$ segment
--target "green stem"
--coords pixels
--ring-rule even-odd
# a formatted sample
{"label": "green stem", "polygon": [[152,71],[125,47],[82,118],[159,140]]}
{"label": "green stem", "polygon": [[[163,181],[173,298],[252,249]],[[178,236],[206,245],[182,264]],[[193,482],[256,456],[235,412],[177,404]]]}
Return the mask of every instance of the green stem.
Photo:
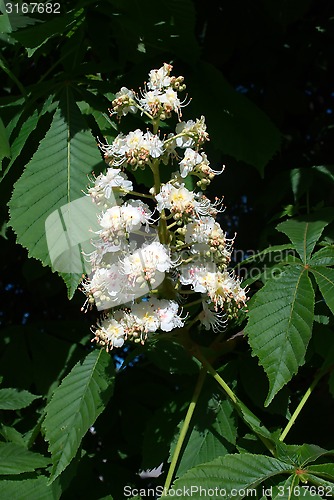
{"label": "green stem", "polygon": [[[161,243],[165,244],[169,244],[169,239],[166,218],[165,212],[166,211],[162,210],[160,216],[158,231],[159,235],[159,239]],[[154,179],[154,186],[155,194],[158,194],[160,191],[160,185],[161,187],[159,164],[159,159],[157,158],[152,162],[151,167]],[[157,135],[159,128],[160,120],[158,119],[152,120],[153,130],[153,134]]]}
{"label": "green stem", "polygon": [[316,386],[322,377],[328,370],[320,372],[315,377],[313,381],[306,391],[303,397],[292,415],[288,423],[282,432],[279,438],[279,440],[283,442],[288,433],[294,424],[298,416]]}
{"label": "green stem", "polygon": [[175,135],[164,141],[164,144],[169,144],[167,143],[171,142],[177,138],[185,136],[191,137],[194,135],[192,134],[182,132],[180,133]]}
{"label": "green stem", "polygon": [[184,442],[186,436],[189,428],[190,422],[194,412],[197,403],[205,380],[206,374],[206,369],[202,366],[197,382],[184,422],[182,426],[176,446],[173,454],[171,463],[168,472],[164,486],[164,492],[168,492],[173,478],[176,466],[178,462],[179,458]]}
{"label": "green stem", "polygon": [[269,451],[274,455],[275,453],[275,449],[271,441],[267,438],[256,432],[256,431],[243,417],[244,411],[242,406],[251,414],[252,414],[257,421],[259,420],[239,399],[232,390],[206,359],[204,358],[202,354],[197,352],[196,355],[197,358],[218,383],[223,389],[229,397],[233,403],[239,414],[243,419],[245,423],[256,435],[262,442]]}
{"label": "green stem", "polygon": [[134,195],[135,196],[147,198],[152,199],[154,199],[155,198],[151,195],[146,194],[134,191],[128,191],[124,189],[120,189],[120,191],[126,194]]}
{"label": "green stem", "polygon": [[[147,112],[135,101],[131,101],[131,105],[133,105],[135,106],[152,121],[153,125],[153,129],[154,127],[154,123],[155,121],[152,115],[151,115]],[[157,132],[153,132],[154,134]],[[159,124],[159,121],[158,122]]]}
{"label": "green stem", "polygon": [[227,384],[222,378],[210,364],[207,360],[203,360],[202,355],[200,360],[203,364],[207,370],[213,377],[224,390],[226,393],[230,398],[235,405],[238,405],[238,399],[237,397]]}

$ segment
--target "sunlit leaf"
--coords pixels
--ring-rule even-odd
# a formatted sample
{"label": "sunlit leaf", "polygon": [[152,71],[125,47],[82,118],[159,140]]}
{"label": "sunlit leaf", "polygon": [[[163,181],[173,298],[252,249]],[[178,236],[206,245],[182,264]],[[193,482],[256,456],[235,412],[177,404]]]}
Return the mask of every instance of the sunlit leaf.
{"label": "sunlit leaf", "polygon": [[270,386],[265,405],[269,404],[277,392],[289,381],[303,363],[307,346],[311,336],[314,312],[314,291],[309,277],[306,270],[301,266],[289,266],[276,278],[269,280],[263,288],[258,291],[249,313],[249,321],[245,331],[249,338],[249,342],[252,348],[253,354],[257,356],[268,377]]}
{"label": "sunlit leaf", "polygon": [[81,362],[77,363],[70,373],[63,380],[60,386],[56,389],[52,398],[46,409],[46,417],[44,422],[45,436],[49,444],[49,450],[52,456],[53,464],[51,476],[51,481],[58,477],[69,464],[77,452],[83,437],[107,404],[113,392],[114,371],[112,357],[103,350],[94,350]]}

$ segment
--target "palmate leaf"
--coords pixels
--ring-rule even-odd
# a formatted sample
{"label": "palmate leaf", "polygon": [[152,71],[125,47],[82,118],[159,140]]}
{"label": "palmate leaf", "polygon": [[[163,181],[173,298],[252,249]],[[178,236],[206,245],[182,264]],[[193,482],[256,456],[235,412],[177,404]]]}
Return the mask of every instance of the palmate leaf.
{"label": "palmate leaf", "polygon": [[298,369],[304,362],[304,358],[307,346],[310,339],[314,315],[314,291],[307,270],[302,266],[289,266],[276,278],[269,280],[263,288],[258,291],[249,313],[249,320],[245,332],[248,336],[253,354],[259,358],[259,362],[263,367],[268,377],[270,386],[268,395],[265,404],[269,405],[276,393],[297,373]]}
{"label": "palmate leaf", "polygon": [[[54,115],[50,128],[35,154],[27,166],[23,174],[15,184],[13,194],[9,203],[12,226],[17,235],[17,241],[29,250],[29,255],[42,261],[44,265],[50,265],[51,261],[47,244],[45,224],[46,220],[50,214],[59,212],[65,206],[78,199],[83,197],[82,190],[87,185],[87,175],[101,160],[96,144],[73,98],[70,88],[67,88]],[[67,255],[66,269],[64,277],[69,289],[69,295],[72,296],[77,285],[80,281],[82,272],[77,271],[78,253],[69,251]],[[85,226],[87,221],[83,220],[81,225]],[[82,221],[76,221],[79,227]]]}
{"label": "palmate leaf", "polygon": [[314,276],[321,293],[327,305],[334,315],[334,269],[329,268],[322,266],[314,266],[309,268]]}
{"label": "palmate leaf", "polygon": [[53,466],[50,481],[58,477],[69,464],[77,452],[83,437],[106,406],[113,392],[114,372],[112,357],[103,350],[94,350],[81,362],[77,363],[69,374],[63,380],[60,386],[56,389],[52,398],[46,409],[46,416],[43,426],[45,430],[45,437],[48,442],[53,461]]}
{"label": "palmate leaf", "polygon": [[312,215],[306,217],[287,220],[277,225],[276,229],[286,234],[294,245],[303,263],[307,264],[316,244],[320,237],[324,229],[334,217],[334,212],[331,208],[326,210],[319,211]]}
{"label": "palmate leaf", "polygon": [[229,498],[240,499],[247,495],[247,490],[255,488],[265,480],[271,477],[284,473],[293,472],[293,468],[282,461],[271,457],[260,455],[255,455],[246,453],[239,455],[228,455],[218,458],[213,461],[197,466],[189,470],[186,474],[176,481],[173,486],[174,494],[166,495],[161,498],[167,498],[176,496],[175,491],[184,491],[184,495],[176,497],[181,499],[188,498],[187,492],[192,491],[191,499],[195,500],[199,500],[203,498],[203,490],[206,490],[206,496],[212,500],[224,498]]}
{"label": "palmate leaf", "polygon": [[19,445],[12,443],[0,443],[0,474],[5,475],[19,474],[26,472],[31,472],[38,468],[44,468],[48,466],[51,460],[37,453],[32,452]]}

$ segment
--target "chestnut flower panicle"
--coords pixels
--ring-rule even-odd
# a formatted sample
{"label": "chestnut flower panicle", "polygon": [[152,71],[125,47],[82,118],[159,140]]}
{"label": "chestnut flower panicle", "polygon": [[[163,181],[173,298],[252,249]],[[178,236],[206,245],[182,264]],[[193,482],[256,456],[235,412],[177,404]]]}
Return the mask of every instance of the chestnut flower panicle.
{"label": "chestnut flower panicle", "polygon": [[[111,115],[116,114],[120,119],[130,113],[140,113],[152,122],[152,130],[137,129],[126,134],[119,133],[112,143],[100,142],[99,146],[108,166],[106,173],[94,178],[94,184],[88,188],[88,194],[100,210],[97,220],[99,227],[92,242],[95,248],[87,257],[93,270],[82,286],[88,306],[94,304],[104,314],[98,324],[93,328],[94,340],[108,351],[123,346],[126,341],[142,343],[156,334],[176,337],[192,323],[200,323],[204,329],[217,333],[224,329],[228,320],[236,316],[247,301],[246,292],[238,278],[228,270],[234,239],[229,239],[215,218],[222,209],[222,200],[212,201],[202,193],[224,168],[214,170],[202,148],[209,139],[204,115],[195,120],[181,121],[181,109],[186,103],[179,95],[185,88],[183,76],[172,76],[172,66],[165,62],[162,67],[150,71],[144,87],[138,93],[123,86],[116,94],[112,104]],[[149,171],[153,181],[147,192],[136,192],[127,175],[138,168]],[[170,118],[175,114],[178,121],[175,131],[162,135],[158,128],[161,122]],[[198,309],[196,317],[190,323],[186,309],[195,305]]]}

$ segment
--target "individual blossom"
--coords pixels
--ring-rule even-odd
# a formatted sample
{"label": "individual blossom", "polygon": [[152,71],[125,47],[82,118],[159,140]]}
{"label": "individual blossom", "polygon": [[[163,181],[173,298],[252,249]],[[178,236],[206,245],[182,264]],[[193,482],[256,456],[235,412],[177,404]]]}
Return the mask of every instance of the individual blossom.
{"label": "individual blossom", "polygon": [[157,158],[163,154],[163,142],[149,131],[144,134],[139,128],[126,135],[119,134],[111,145],[107,144],[99,146],[103,152],[107,162],[111,165],[119,166],[125,163],[127,163],[135,169],[138,167],[145,168],[145,165],[150,163],[152,159]]}
{"label": "individual blossom", "polygon": [[174,330],[176,328],[180,328],[184,326],[184,319],[186,319],[181,317],[178,313],[179,306],[176,301],[163,299],[159,301],[158,310],[158,315],[160,322],[160,330],[167,332]]}
{"label": "individual blossom", "polygon": [[171,84],[171,79],[170,74],[172,70],[172,65],[165,63],[162,67],[158,69],[154,69],[149,72],[149,80],[146,86],[151,90],[162,90],[169,87]]}
{"label": "individual blossom", "polygon": [[166,183],[161,188],[159,193],[155,197],[157,201],[157,208],[160,213],[163,209],[168,209],[176,220],[185,219],[183,220],[188,220],[192,218],[210,215],[216,215],[219,210],[220,201],[216,201],[213,205],[210,200],[201,194],[188,190],[182,182],[180,185],[174,185],[170,183]]}
{"label": "individual blossom", "polygon": [[142,247],[130,255],[125,256],[121,263],[122,271],[127,278],[128,282],[133,286],[137,284],[144,285],[148,282],[150,284],[156,283],[158,279],[161,283],[163,280],[163,273],[170,270],[173,266],[169,251],[165,246],[158,242],[154,242]]}
{"label": "individual blossom", "polygon": [[109,201],[113,199],[111,194],[116,193],[121,196],[134,189],[131,181],[129,181],[125,173],[118,168],[108,168],[106,174],[101,174],[95,178],[94,186],[88,188],[88,193],[91,197],[92,201],[98,205],[104,205],[109,203]]}
{"label": "individual blossom", "polygon": [[120,116],[125,116],[129,112],[133,113],[137,113],[136,97],[133,91],[130,90],[125,87],[122,87],[119,92],[116,93],[115,98],[112,102],[112,110],[111,114],[116,113]]}
{"label": "individual blossom", "polygon": [[206,130],[205,117],[202,115],[200,119],[196,119],[195,123],[192,119],[186,122],[181,122],[177,124],[175,129],[176,135],[175,139],[177,147],[184,148],[192,147],[195,145],[198,147],[205,143],[205,142],[209,140],[209,136]]}
{"label": "individual blossom", "polygon": [[95,340],[101,347],[105,347],[107,352],[115,347],[117,348],[122,347],[126,338],[126,333],[124,328],[122,324],[112,317],[101,320],[94,332],[95,337],[91,340]]}
{"label": "individual blossom", "polygon": [[93,297],[98,310],[103,310],[108,309],[118,304],[119,296],[123,291],[126,284],[124,277],[120,272],[118,264],[113,264],[109,267],[98,267],[92,274],[89,280],[83,283],[83,289],[88,297]]}
{"label": "individual blossom", "polygon": [[131,306],[131,313],[135,319],[137,325],[139,329],[147,333],[150,332],[154,332],[159,329],[166,332],[171,331],[176,328],[180,328],[184,326],[184,321],[178,313],[179,306],[174,300],[158,299],[154,297],[150,297],[149,299],[142,301]]}
{"label": "individual blossom", "polygon": [[210,307],[204,299],[202,302],[202,307],[203,309],[199,316],[199,319],[201,323],[207,331],[212,330],[216,333],[223,331],[226,327],[227,321],[226,314],[221,312],[217,312]]}
{"label": "individual blossom", "polygon": [[205,253],[209,256],[210,255],[217,261],[225,266],[229,263],[231,257],[232,247],[234,239],[228,239],[220,226],[213,217],[204,217],[200,219],[189,223],[183,229],[185,243],[191,244],[190,249],[191,253]]}
{"label": "individual blossom", "polygon": [[196,151],[190,148],[187,148],[184,154],[184,156],[182,160],[179,164],[180,168],[181,177],[184,178],[191,172],[193,171],[196,166],[202,162],[202,156]]}
{"label": "individual blossom", "polygon": [[163,91],[155,89],[141,92],[141,96],[139,99],[140,108],[154,118],[160,117],[161,121],[171,117],[172,112],[176,113],[179,119],[182,115],[181,108],[187,105],[186,99],[181,101],[176,90],[172,88],[168,88]]}
{"label": "individual blossom", "polygon": [[147,226],[152,219],[151,218],[152,214],[148,206],[139,200],[132,200],[128,202],[125,202],[122,206],[116,205],[106,210],[99,218],[99,223],[102,228],[98,233],[103,240],[112,240],[118,237],[124,237],[124,233],[128,233],[139,229],[143,225]]}

